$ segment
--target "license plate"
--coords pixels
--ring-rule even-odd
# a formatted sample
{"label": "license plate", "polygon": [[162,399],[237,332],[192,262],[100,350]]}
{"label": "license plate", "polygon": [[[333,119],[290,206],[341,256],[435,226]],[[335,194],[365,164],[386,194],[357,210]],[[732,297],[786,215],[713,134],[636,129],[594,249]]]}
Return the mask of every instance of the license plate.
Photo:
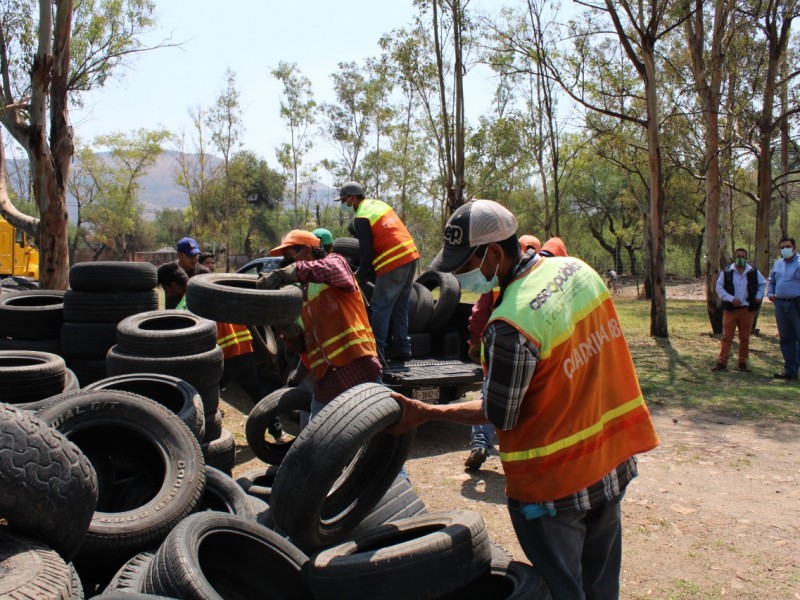
{"label": "license plate", "polygon": [[424,388],[414,388],[412,391],[412,398],[415,399],[427,402],[436,402],[439,398],[439,387],[426,387]]}

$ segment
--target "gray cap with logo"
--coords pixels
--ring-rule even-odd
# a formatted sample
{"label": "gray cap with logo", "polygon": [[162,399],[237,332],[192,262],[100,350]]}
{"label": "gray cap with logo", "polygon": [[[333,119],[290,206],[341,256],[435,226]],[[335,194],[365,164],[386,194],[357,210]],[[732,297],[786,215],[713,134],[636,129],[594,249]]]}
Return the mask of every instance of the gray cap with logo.
{"label": "gray cap with logo", "polygon": [[453,272],[464,265],[479,246],[502,241],[514,235],[518,228],[518,222],[510,211],[498,203],[490,200],[474,200],[459,207],[450,217],[445,228],[443,248],[431,263],[430,268],[444,272]]}

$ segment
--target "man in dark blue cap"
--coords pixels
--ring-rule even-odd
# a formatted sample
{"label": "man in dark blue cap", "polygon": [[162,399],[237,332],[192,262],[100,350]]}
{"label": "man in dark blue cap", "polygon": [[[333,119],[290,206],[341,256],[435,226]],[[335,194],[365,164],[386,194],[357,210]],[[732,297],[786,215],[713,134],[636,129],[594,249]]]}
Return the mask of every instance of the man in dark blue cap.
{"label": "man in dark blue cap", "polygon": [[188,237],[184,237],[176,244],[177,258],[177,263],[186,273],[190,278],[199,274],[210,273],[209,269],[199,264],[199,257],[202,252],[197,242],[192,238]]}

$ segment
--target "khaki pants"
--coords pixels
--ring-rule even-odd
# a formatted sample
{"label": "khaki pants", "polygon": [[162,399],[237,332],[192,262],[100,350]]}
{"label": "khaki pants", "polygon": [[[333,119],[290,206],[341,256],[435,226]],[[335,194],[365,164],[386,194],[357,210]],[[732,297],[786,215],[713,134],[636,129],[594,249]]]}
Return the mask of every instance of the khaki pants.
{"label": "khaki pants", "polygon": [[752,330],[755,315],[755,311],[751,311],[745,307],[729,310],[725,310],[723,314],[722,335],[721,348],[718,361],[722,364],[727,365],[735,332],[737,328],[739,333],[738,358],[738,363],[746,363],[748,358],[749,342]]}

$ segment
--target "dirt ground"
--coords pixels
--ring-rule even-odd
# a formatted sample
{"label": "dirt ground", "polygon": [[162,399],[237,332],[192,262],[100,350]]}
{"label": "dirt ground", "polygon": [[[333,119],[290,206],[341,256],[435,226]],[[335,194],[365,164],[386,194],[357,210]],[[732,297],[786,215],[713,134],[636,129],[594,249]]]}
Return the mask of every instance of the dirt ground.
{"label": "dirt ground", "polygon": [[[701,413],[654,408],[653,417],[662,445],[639,458],[640,476],[629,486],[623,506],[623,534],[622,599],[800,599],[800,426],[777,423],[750,424]],[[468,453],[469,427],[446,423],[428,423],[419,429],[406,467],[414,487],[430,511],[469,509],[482,514],[492,539],[519,560],[526,560],[517,542],[505,505],[504,478],[499,458],[494,453],[479,472],[466,472],[462,464]],[[234,432],[238,453],[235,474],[258,465],[246,444],[243,429],[247,404],[234,387],[224,394],[225,426]],[[670,298],[702,299],[702,282],[669,287]],[[622,294],[635,293],[635,286],[626,286]]]}

